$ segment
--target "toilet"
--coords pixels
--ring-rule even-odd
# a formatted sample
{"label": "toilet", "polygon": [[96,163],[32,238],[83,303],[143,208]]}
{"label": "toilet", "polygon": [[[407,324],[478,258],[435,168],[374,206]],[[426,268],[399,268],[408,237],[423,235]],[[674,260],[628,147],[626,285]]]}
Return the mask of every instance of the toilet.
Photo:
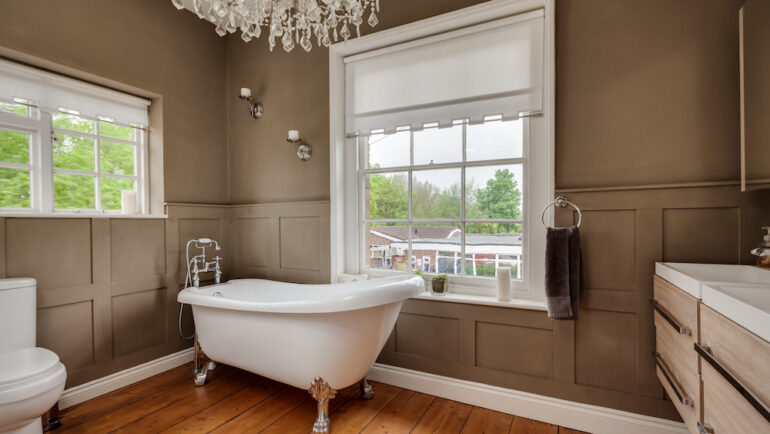
{"label": "toilet", "polygon": [[36,347],[36,280],[31,278],[0,279],[0,433],[29,434],[42,434],[41,416],[57,402],[64,388],[66,377],[66,370],[55,353],[47,349]]}

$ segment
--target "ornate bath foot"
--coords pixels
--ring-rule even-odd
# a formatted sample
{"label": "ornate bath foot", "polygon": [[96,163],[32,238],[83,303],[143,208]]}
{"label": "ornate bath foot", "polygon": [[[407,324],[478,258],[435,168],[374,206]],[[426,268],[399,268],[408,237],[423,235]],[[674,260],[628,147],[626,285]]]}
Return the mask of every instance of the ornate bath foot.
{"label": "ornate bath foot", "polygon": [[209,366],[209,363],[206,363],[206,357],[201,348],[196,335],[194,342],[194,367],[193,371],[195,376],[194,379],[194,384],[197,386],[201,386],[205,385],[208,370]]}
{"label": "ornate bath foot", "polygon": [[308,391],[317,402],[318,410],[318,414],[312,430],[313,433],[330,433],[330,422],[328,410],[328,402],[336,396],[337,391],[330,387],[329,384],[320,377],[316,377]]}
{"label": "ornate bath foot", "polygon": [[368,384],[368,383],[365,377],[359,382],[361,397],[362,399],[369,400],[373,398],[374,396],[374,390],[372,386]]}

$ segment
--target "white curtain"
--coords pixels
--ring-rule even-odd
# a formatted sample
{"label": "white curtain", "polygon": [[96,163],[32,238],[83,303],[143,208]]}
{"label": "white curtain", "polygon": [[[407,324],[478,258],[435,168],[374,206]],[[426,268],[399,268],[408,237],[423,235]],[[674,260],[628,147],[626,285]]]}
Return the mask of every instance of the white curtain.
{"label": "white curtain", "polygon": [[346,58],[346,133],[367,133],[373,129],[388,129],[409,125],[415,127],[432,122],[448,124],[457,119],[481,120],[484,116],[500,114],[507,116],[542,110],[544,45],[544,15],[542,9],[507,18],[353,56]]}

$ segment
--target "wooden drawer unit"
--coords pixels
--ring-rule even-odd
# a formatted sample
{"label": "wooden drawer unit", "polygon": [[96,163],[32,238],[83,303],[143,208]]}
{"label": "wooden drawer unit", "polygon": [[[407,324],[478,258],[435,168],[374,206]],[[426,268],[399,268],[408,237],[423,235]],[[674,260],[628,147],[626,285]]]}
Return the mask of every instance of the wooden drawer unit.
{"label": "wooden drawer unit", "polygon": [[704,432],[723,433],[770,433],[770,354],[770,343],[757,336],[704,305],[701,305],[701,344],[694,347],[701,359],[701,370],[703,386],[703,414]]}
{"label": "wooden drawer unit", "polygon": [[655,359],[657,367],[657,375],[666,392],[691,432],[697,433],[697,424],[701,419],[701,387],[697,354],[692,347],[697,342],[698,330],[698,300],[660,277],[654,276],[654,297],[652,301],[654,312],[654,322],[656,330],[656,348]]}

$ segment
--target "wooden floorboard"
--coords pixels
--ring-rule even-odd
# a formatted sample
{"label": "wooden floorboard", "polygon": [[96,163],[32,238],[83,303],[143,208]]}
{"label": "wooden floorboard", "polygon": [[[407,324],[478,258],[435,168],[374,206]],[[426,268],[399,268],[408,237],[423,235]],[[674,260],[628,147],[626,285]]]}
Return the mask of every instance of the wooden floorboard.
{"label": "wooden floorboard", "polygon": [[[207,433],[307,433],[311,430],[317,411],[316,403],[306,390],[298,389],[224,364],[209,373],[207,385],[195,387],[189,365],[185,365],[64,410],[60,415],[63,426],[58,432],[88,433],[180,433],[184,432]],[[362,400],[357,385],[340,390],[329,405],[332,433],[401,434],[411,433],[516,434],[582,434],[579,431],[469,405],[381,383],[371,382],[376,392],[372,400]]]}

